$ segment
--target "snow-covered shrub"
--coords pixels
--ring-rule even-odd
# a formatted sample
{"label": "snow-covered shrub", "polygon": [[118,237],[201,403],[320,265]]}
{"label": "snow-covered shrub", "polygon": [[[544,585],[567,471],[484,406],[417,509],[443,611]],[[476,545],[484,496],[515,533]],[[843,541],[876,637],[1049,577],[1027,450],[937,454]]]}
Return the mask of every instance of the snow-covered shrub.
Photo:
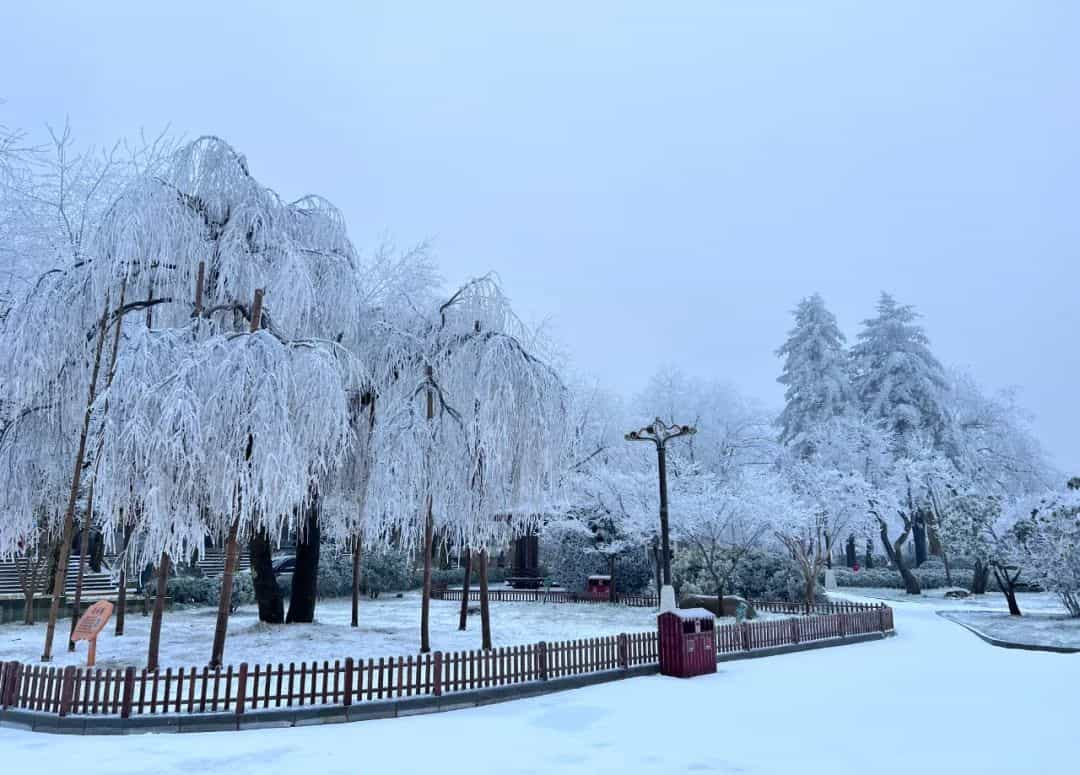
{"label": "snow-covered shrub", "polygon": [[[180,575],[171,577],[168,581],[167,593],[174,605],[207,606],[217,606],[221,588],[221,577]],[[250,573],[243,572],[234,574],[232,590],[231,610],[235,611],[241,606],[254,602],[254,591]]]}
{"label": "snow-covered shrub", "polygon": [[[461,587],[464,582],[464,564],[458,567],[442,569],[436,568],[432,570],[432,585],[435,589],[451,587]],[[488,572],[488,578],[489,586],[504,583],[512,574],[512,569],[508,568],[493,567],[489,565]],[[478,565],[474,563],[471,573],[471,589],[479,589],[479,570]],[[422,586],[422,568],[419,568],[414,575],[412,586]]]}
{"label": "snow-covered shrub", "polygon": [[216,605],[215,589],[212,578],[201,576],[184,575],[172,577],[168,580],[167,593],[174,605]]}
{"label": "snow-covered shrub", "polygon": [[[589,575],[610,573],[608,557],[595,549],[593,540],[586,531],[551,528],[544,530],[540,538],[540,554],[550,573],[550,579],[571,591],[585,592]],[[615,556],[615,584],[617,593],[634,594],[645,590],[654,576],[647,548],[643,545],[622,552]]]}
{"label": "snow-covered shrub", "polygon": [[410,587],[412,579],[409,572],[409,559],[406,552],[391,548],[370,550],[363,553],[361,565],[361,590],[374,600],[383,592],[399,591]]}
{"label": "snow-covered shrub", "polygon": [[344,597],[352,595],[352,558],[347,552],[334,551],[331,547],[323,546],[319,558],[318,597],[323,598]]}
{"label": "snow-covered shrub", "polygon": [[[759,550],[750,550],[741,560],[731,589],[724,590],[724,595],[736,594],[751,600],[802,601],[805,595],[803,579],[796,565],[789,559],[780,554]],[[694,551],[684,548],[676,556],[673,565],[674,582],[679,595],[694,594],[715,594],[715,585]]]}
{"label": "snow-covered shrub", "polygon": [[[847,568],[835,568],[837,583],[839,587],[872,588],[890,588],[901,589],[905,586],[897,569],[876,567],[871,569],[862,568],[857,572]],[[960,568],[951,566],[951,584],[941,561],[929,560],[920,567],[912,567],[911,571],[919,581],[922,589],[939,589],[949,587],[970,588],[973,578],[973,570],[969,568]]]}
{"label": "snow-covered shrub", "polygon": [[736,575],[736,584],[735,593],[752,600],[776,600],[796,602],[804,599],[804,582],[796,565],[789,559],[779,554],[760,551],[753,551],[745,558]]}

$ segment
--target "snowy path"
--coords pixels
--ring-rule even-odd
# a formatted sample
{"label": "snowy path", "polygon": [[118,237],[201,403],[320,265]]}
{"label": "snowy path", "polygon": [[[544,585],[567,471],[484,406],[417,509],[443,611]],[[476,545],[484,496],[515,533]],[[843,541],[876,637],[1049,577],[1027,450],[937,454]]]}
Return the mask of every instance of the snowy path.
{"label": "snowy path", "polygon": [[1049,775],[1076,771],[1077,699],[1080,695],[1080,656],[1000,650],[936,615],[931,606],[896,604],[897,637],[886,641],[721,665],[717,676],[686,681],[649,677],[485,708],[429,716],[304,729],[114,738],[53,737],[0,729],[0,756],[5,772],[55,771],[73,767],[88,773],[171,773],[228,772],[232,775],[309,772],[390,773],[621,773],[741,772],[810,775],[856,773],[1037,773]]}

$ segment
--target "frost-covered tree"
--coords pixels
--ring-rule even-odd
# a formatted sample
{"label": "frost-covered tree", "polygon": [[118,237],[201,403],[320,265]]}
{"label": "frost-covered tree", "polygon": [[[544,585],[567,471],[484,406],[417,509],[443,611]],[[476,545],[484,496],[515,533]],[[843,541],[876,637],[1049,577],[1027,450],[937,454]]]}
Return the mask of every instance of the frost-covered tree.
{"label": "frost-covered tree", "polygon": [[806,606],[812,605],[816,595],[817,578],[827,564],[834,542],[848,534],[867,535],[868,520],[875,515],[886,514],[892,502],[885,503],[887,496],[876,489],[873,478],[882,467],[883,443],[870,424],[853,418],[837,417],[818,426],[805,436],[805,443],[815,452],[809,457],[789,447],[781,462],[782,475],[791,496],[789,504],[779,512],[774,521],[773,534],[797,564],[803,576]]}
{"label": "frost-covered tree", "polygon": [[[434,534],[441,534],[456,545],[478,554],[484,648],[491,648],[490,621],[486,613],[486,569],[488,549],[536,528],[557,497],[565,468],[568,400],[559,374],[536,354],[530,334],[515,317],[497,282],[489,276],[467,283],[440,306],[411,357],[401,358],[392,415],[376,431],[384,454],[373,475],[372,497],[383,524],[389,527],[407,547],[422,545],[426,569],[430,567]],[[426,582],[421,621],[421,641],[425,643],[426,602],[431,586]]]}
{"label": "frost-covered tree", "polygon": [[898,304],[888,293],[882,293],[877,306],[877,315],[865,321],[851,352],[854,389],[862,410],[869,419],[884,421],[896,436],[896,443],[902,446],[919,433],[929,437],[935,445],[940,444],[947,431],[947,418],[941,402],[947,386],[944,370],[931,351],[929,340],[921,326],[917,324],[918,315],[912,306]]}
{"label": "frost-covered tree", "polygon": [[[219,139],[201,138],[130,181],[98,218],[88,218],[87,236],[73,241],[70,265],[44,276],[8,318],[4,343],[16,366],[16,405],[61,414],[50,428],[83,428],[76,455],[71,453],[71,432],[61,432],[56,445],[77,461],[69,504],[77,503],[85,460],[106,536],[118,514],[138,515],[136,551],[128,553],[132,561],[154,556],[161,550],[188,551],[207,532],[221,536],[228,545],[227,570],[235,563],[235,537],[263,525],[294,521],[296,509],[310,503],[347,445],[346,394],[365,380],[346,344],[358,332],[359,291],[357,264],[340,216],[325,202],[313,197],[287,204],[252,179],[245,160]],[[99,383],[106,332],[126,314],[146,309],[146,326],[126,327],[114,381]],[[252,300],[264,287],[267,302],[256,331],[247,334],[257,306]],[[72,423],[79,413],[64,396],[89,396],[83,417]],[[154,403],[154,389],[170,394],[170,404]],[[298,387],[308,392],[303,402],[287,400]],[[73,505],[65,513],[63,534],[69,536]]]}
{"label": "frost-covered tree", "polygon": [[775,448],[769,413],[728,384],[689,377],[676,369],[666,368],[660,370],[651,377],[645,388],[634,400],[632,408],[636,410],[629,427],[640,425],[640,417],[658,417],[672,423],[693,425],[698,431],[669,448],[669,460],[685,460],[713,473],[723,480],[735,477],[746,468],[767,465],[774,458]]}
{"label": "frost-covered tree", "polygon": [[[1015,521],[1011,529],[1013,567],[1024,567],[1030,577],[1046,590],[1056,593],[1071,617],[1080,617],[1080,491],[1067,489],[1063,491],[1050,491],[1016,500],[1008,507]],[[1010,574],[1011,567],[1002,567],[994,569],[1004,592],[1009,596],[1011,611],[1015,605],[1015,576]]]}
{"label": "frost-covered tree", "polygon": [[975,562],[972,592],[983,593],[991,571],[990,558],[983,543],[973,538],[1002,502],[1041,492],[1057,477],[1030,428],[1029,416],[1018,406],[1014,392],[1004,391],[995,395],[986,395],[970,375],[960,372],[950,374],[950,387],[944,405],[948,413],[948,435],[940,449],[926,444],[920,454],[907,456],[920,459],[912,472],[916,500],[921,506],[929,536],[931,554],[942,554],[948,576],[950,555],[963,556]]}
{"label": "frost-covered tree", "polygon": [[850,382],[850,363],[845,347],[845,338],[821,296],[815,294],[800,301],[794,313],[795,323],[783,345],[776,352],[784,361],[782,373],[777,381],[785,386],[785,405],[777,421],[780,427],[780,442],[800,446],[806,436],[819,424],[853,409],[854,395]]}
{"label": "frost-covered tree", "polygon": [[693,507],[680,509],[675,529],[681,543],[694,551],[702,569],[712,582],[712,593],[717,597],[717,613],[723,612],[723,595],[734,592],[734,583],[748,554],[767,536],[775,518],[791,509],[789,494],[781,480],[772,473],[755,471],[723,484],[708,474],[697,477],[695,483],[699,488],[692,501]]}

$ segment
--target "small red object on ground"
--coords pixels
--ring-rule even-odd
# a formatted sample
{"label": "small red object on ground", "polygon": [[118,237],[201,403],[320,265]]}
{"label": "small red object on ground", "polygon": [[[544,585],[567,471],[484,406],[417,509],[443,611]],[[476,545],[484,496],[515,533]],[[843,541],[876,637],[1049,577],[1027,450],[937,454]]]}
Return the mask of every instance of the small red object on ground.
{"label": "small red object on ground", "polygon": [[78,622],[72,636],[72,641],[87,640],[89,644],[87,666],[91,667],[95,665],[96,649],[96,640],[98,635],[104,628],[112,614],[114,607],[112,603],[106,600],[100,600],[89,607]]}
{"label": "small red object on ground", "polygon": [[856,562],[853,566],[853,568],[852,568],[854,572],[858,572],[860,568],[859,564]]}
{"label": "small red object on ground", "polygon": [[593,575],[588,577],[587,582],[587,592],[590,599],[609,601],[611,592],[611,575]]}
{"label": "small red object on ground", "polygon": [[679,677],[689,677],[716,672],[716,643],[715,618],[711,611],[701,608],[689,609],[679,609],[658,614],[660,671],[664,675]]}

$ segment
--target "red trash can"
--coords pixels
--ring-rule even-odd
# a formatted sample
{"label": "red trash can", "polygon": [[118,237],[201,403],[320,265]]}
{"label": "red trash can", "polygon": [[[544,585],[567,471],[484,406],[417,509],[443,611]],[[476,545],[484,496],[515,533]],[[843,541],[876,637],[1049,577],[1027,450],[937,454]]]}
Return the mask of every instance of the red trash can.
{"label": "red trash can", "polygon": [[717,672],[715,618],[711,611],[701,608],[666,611],[658,615],[660,671],[663,675],[678,677],[689,677]]}
{"label": "red trash can", "polygon": [[587,589],[589,600],[610,601],[611,585],[611,575],[590,575],[587,579]]}

